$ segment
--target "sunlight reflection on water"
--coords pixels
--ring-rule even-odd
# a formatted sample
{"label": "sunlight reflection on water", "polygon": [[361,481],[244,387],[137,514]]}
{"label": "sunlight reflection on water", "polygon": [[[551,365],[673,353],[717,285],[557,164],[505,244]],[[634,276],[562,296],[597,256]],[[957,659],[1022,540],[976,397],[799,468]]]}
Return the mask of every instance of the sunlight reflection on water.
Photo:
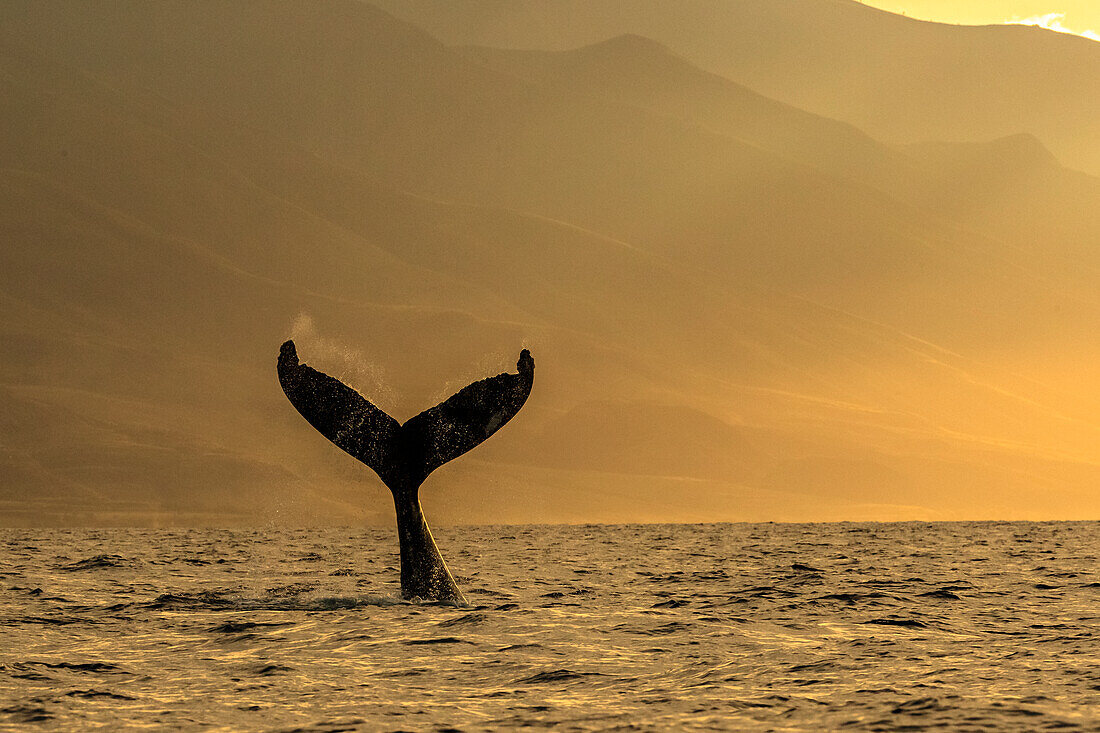
{"label": "sunlight reflection on water", "polygon": [[436,536],[471,603],[468,608],[400,601],[395,537],[383,530],[3,530],[0,617],[6,639],[0,650],[0,722],[40,722],[52,729],[84,729],[100,725],[285,730],[492,729],[556,725],[578,730],[687,728],[891,730],[903,725],[980,729],[1100,729],[1098,523],[899,524],[480,527],[441,529]]}

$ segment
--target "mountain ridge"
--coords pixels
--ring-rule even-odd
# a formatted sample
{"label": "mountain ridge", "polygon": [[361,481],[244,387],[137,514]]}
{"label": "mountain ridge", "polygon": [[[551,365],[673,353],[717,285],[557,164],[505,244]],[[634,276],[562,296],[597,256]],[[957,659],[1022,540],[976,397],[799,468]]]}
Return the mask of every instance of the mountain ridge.
{"label": "mountain ridge", "polygon": [[965,140],[991,139],[1026,131],[1040,137],[1068,167],[1100,175],[1100,143],[1093,132],[1100,105],[1100,42],[1025,25],[962,26],[917,20],[854,2],[840,3],[821,0],[685,0],[673,6],[653,0],[630,0],[626,3],[538,0],[376,0],[375,4],[422,27],[449,44],[564,51],[630,32],[656,40],[700,67],[747,86],[767,96],[831,118],[847,121],[888,143],[908,143],[932,139]]}
{"label": "mountain ridge", "polygon": [[[887,193],[854,153],[863,150],[917,171],[924,184],[946,199],[983,169],[942,167],[796,109],[789,113],[857,160],[842,178],[777,138],[764,148],[734,136],[751,130],[726,116],[726,133],[698,128],[708,109],[693,97],[679,120],[650,95],[600,101],[607,84],[549,83],[477,62],[380,12],[310,4],[307,30],[293,22],[306,5],[121,4],[113,11],[125,28],[98,25],[95,3],[8,3],[0,33],[0,87],[12,104],[0,146],[3,338],[11,346],[0,365],[8,417],[0,426],[3,467],[13,479],[0,501],[3,523],[202,522],[388,522],[388,497],[371,477],[332,451],[286,406],[273,376],[277,344],[293,335],[305,361],[356,386],[393,415],[412,415],[470,381],[511,368],[520,347],[531,348],[540,367],[530,402],[505,431],[425,485],[425,506],[445,521],[543,521],[653,518],[678,494],[694,504],[671,518],[778,519],[843,518],[864,504],[919,507],[920,517],[1039,516],[1019,496],[1048,511],[1095,512],[1093,393],[1049,390],[1027,364],[1025,346],[1040,334],[1069,355],[1049,371],[1073,374],[1091,361],[1073,334],[1089,331],[1097,316],[1085,245],[1092,223],[1022,254],[1008,235],[972,211],[954,212],[907,189]],[[1057,166],[1012,179],[1022,190],[1058,181],[1070,210],[1088,211],[1093,189]],[[898,476],[878,497],[846,491],[853,465],[869,476]],[[296,77],[264,78],[298,47]],[[45,24],[42,43],[27,47],[12,35]],[[1047,220],[1021,210],[1020,239]],[[1020,375],[1003,366],[999,350],[1020,357]],[[987,204],[995,212],[1017,199],[994,192]],[[628,39],[629,61],[653,44]]]}

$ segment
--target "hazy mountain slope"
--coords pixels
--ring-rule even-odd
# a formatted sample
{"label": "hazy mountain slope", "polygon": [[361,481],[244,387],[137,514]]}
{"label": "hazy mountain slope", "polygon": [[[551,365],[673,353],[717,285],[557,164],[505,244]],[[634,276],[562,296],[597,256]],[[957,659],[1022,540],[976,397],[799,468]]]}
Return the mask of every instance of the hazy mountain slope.
{"label": "hazy mountain slope", "polygon": [[[949,250],[948,261],[937,261],[927,250],[916,253],[888,237],[877,240],[855,262],[852,257],[859,232],[825,233],[824,241],[807,242],[806,234],[819,226],[803,220],[786,230],[769,221],[767,262],[792,267],[775,248],[797,241],[799,260],[811,266],[815,281],[836,281],[835,263],[821,263],[817,253],[838,258],[851,282],[861,280],[860,268],[880,266],[880,275],[898,274],[897,265],[882,261],[892,253],[906,260],[910,269],[901,276],[911,280],[915,269],[931,274],[938,282],[924,283],[927,298],[968,258],[980,261],[979,268],[1032,269],[1034,288],[1005,292],[1006,278],[969,279],[970,303],[956,301],[947,308],[979,307],[982,302],[1000,301],[1001,309],[987,309],[980,330],[938,329],[934,323],[944,315],[932,302],[920,311],[933,317],[921,324],[919,311],[891,315],[891,321],[935,337],[969,344],[991,326],[990,319],[1003,319],[1003,334],[1025,321],[1047,320],[1054,329],[1063,298],[1093,300],[1088,278],[1052,297],[1048,277],[1065,278],[1071,270],[1091,272],[1097,263],[1093,242],[1100,236],[1100,191],[1097,180],[1063,169],[1033,136],[1016,136],[988,144],[940,145],[947,152],[934,161],[929,146],[895,150],[874,141],[853,128],[772,101],[717,76],[700,71],[652,41],[628,35],[569,52],[509,51],[480,48],[460,49],[468,57],[550,88],[619,102],[746,142],[777,155],[812,165],[833,176],[886,193],[893,202],[863,196],[864,203],[847,214],[811,209],[820,219],[863,220],[867,209],[896,213],[892,225],[911,231],[914,225],[896,222],[920,218],[921,239],[941,242]],[[740,221],[725,231],[741,240],[736,250],[742,268],[752,247],[743,242],[766,215],[767,204],[755,210],[756,221]],[[799,204],[774,201],[770,205],[787,216],[811,205],[816,192],[808,181]],[[704,217],[711,226],[735,207],[728,204],[722,214]],[[972,289],[993,284],[994,292],[980,295]],[[973,233],[997,237],[992,246]],[[886,316],[881,301],[873,308],[878,317]],[[853,204],[833,199],[837,208]],[[832,249],[838,239],[846,251]],[[896,206],[901,201],[920,211]],[[693,242],[705,241],[695,230]],[[964,232],[944,222],[961,224]]]}
{"label": "hazy mountain slope", "polygon": [[698,65],[792,105],[852,123],[885,141],[984,140],[1025,132],[1035,134],[1069,167],[1100,174],[1100,145],[1094,121],[1100,118],[1100,42],[1026,26],[954,26],[914,20],[846,0],[635,0],[616,2],[580,0],[379,0],[373,3],[421,26],[446,42],[494,47],[563,50],[630,33],[657,40]]}
{"label": "hazy mountain slope", "polygon": [[[4,521],[326,521],[388,517],[388,497],[359,465],[332,449],[288,407],[273,377],[277,345],[292,334],[307,361],[347,380],[403,420],[474,379],[512,367],[520,345],[535,351],[538,376],[530,404],[507,430],[427,483],[425,503],[434,517],[470,521],[1006,516],[1095,513],[1095,427],[1080,391],[1052,389],[1003,366],[997,350],[1018,354],[1048,313],[1071,311],[1078,293],[1052,290],[1000,241],[885,194],[854,169],[845,181],[809,160],[696,124],[709,107],[675,118],[636,99],[613,100],[465,58],[384,14],[355,4],[138,3],[114,6],[33,3],[3,5],[0,90],[10,102],[0,138],[0,277],[3,392]],[[801,120],[808,136],[892,160],[889,152],[849,129],[752,96],[781,120]],[[916,163],[946,186],[959,175],[922,156]],[[1070,368],[1086,362],[1055,333]],[[1096,314],[1089,305],[1070,324],[1082,330]],[[928,335],[968,345],[966,352],[947,350]]]}
{"label": "hazy mountain slope", "polygon": [[[889,154],[849,129],[773,103],[771,116],[793,130],[807,129],[801,149],[832,150],[852,168],[865,156],[874,159],[859,172],[868,181],[842,181],[815,167],[821,156],[803,162],[796,147],[781,154],[731,135],[750,126],[730,121],[722,132],[699,127],[699,116],[723,117],[696,99],[689,100],[699,111],[680,121],[661,111],[529,80],[459,58],[429,37],[373,8],[354,2],[330,3],[316,13],[297,3],[244,4],[211,2],[116,5],[106,38],[88,30],[105,22],[96,3],[32,3],[3,26],[16,38],[40,37],[38,52],[61,55],[81,69],[92,69],[114,89],[151,90],[187,114],[194,109],[226,126],[253,129],[301,146],[334,165],[360,170],[422,195],[516,209],[564,221],[671,256],[696,259],[725,286],[746,287],[760,283],[804,293],[839,308],[902,316],[901,326],[933,327],[944,319],[935,307],[915,311],[908,302],[897,302],[895,281],[921,280],[919,287],[943,292],[944,308],[959,308],[975,284],[969,264],[959,273],[960,258],[989,266],[990,249],[869,187],[881,179]],[[632,72],[639,54],[625,48],[617,67]],[[214,144],[226,134],[214,128],[196,145]],[[896,161],[885,174],[897,178],[905,167]],[[303,81],[306,68],[318,76],[313,84]],[[869,280],[891,285],[867,288]],[[669,74],[667,62],[656,76]]]}
{"label": "hazy mountain slope", "polygon": [[[857,183],[842,183],[814,168],[796,149],[779,154],[721,130],[700,128],[696,112],[686,120],[670,119],[663,110],[640,109],[628,100],[603,99],[562,86],[532,83],[455,56],[432,39],[370,7],[350,1],[327,4],[322,14],[297,3],[139,3],[113,6],[109,17],[95,3],[33,3],[10,15],[3,27],[16,43],[40,37],[35,53],[54,54],[117,90],[150,90],[176,107],[289,140],[333,164],[365,171],[410,190],[444,199],[501,205],[566,221],[655,249],[714,256],[736,237],[742,252],[736,266],[721,269],[744,280],[760,277],[827,278],[840,247],[845,265],[863,260],[867,245],[902,258],[911,214]],[[785,108],[769,116],[791,130],[804,150],[849,150],[872,156],[889,154],[847,128]],[[620,66],[629,71],[638,56],[628,48]],[[318,78],[307,83],[301,78],[306,68]],[[107,37],[86,29],[109,26]],[[883,234],[893,240],[879,247]]]}
{"label": "hazy mountain slope", "polygon": [[983,143],[927,143],[905,147],[905,151],[934,182],[927,188],[924,201],[952,218],[1011,242],[1033,253],[1048,256],[1063,253],[1072,255],[1073,267],[1096,273],[1095,245],[1100,227],[1100,208],[1094,204],[1100,196],[1100,179],[1064,169],[1033,135],[1017,135]]}
{"label": "hazy mountain slope", "polygon": [[[729,117],[749,93],[722,96],[718,110],[705,94],[684,99],[694,111],[683,120],[672,120],[660,107],[639,110],[635,100],[601,100],[566,85],[533,84],[455,57],[432,39],[370,7],[353,2],[327,4],[324,12],[311,12],[298,3],[244,4],[138,3],[105,19],[96,3],[31,3],[22,14],[12,11],[5,28],[16,39],[43,38],[35,52],[63,54],[75,67],[100,76],[114,89],[150,89],[183,111],[197,110],[220,121],[263,131],[302,146],[335,165],[361,170],[430,196],[505,206],[561,219],[639,244],[714,254],[738,239],[738,266],[726,270],[743,278],[792,276],[801,288],[807,279],[834,279],[837,259],[846,269],[867,261],[867,247],[908,263],[909,229],[928,230],[928,222],[913,223],[914,213],[864,188],[878,176],[904,177],[906,163],[852,130],[757,98],[754,106],[773,108],[747,121]],[[633,74],[640,61],[655,79],[671,75],[702,85],[723,83],[673,63],[658,64],[629,47],[613,53],[618,69]],[[833,150],[832,159],[846,159],[856,182],[847,186],[805,164],[818,162],[804,150]],[[762,152],[752,134],[753,125],[786,132],[800,143],[779,154],[780,135],[774,131],[771,149]],[[699,129],[701,117],[724,121],[722,130]],[[109,22],[111,41],[87,30]],[[303,69],[312,69],[319,83],[301,83]]]}
{"label": "hazy mountain slope", "polygon": [[877,188],[891,194],[911,195],[918,172],[906,156],[876,141],[850,125],[814,115],[763,96],[717,75],[700,70],[658,43],[639,36],[625,35],[578,49],[560,52],[508,50],[479,47],[458,48],[461,53],[495,69],[575,94],[584,94],[650,110],[704,129],[744,141],[777,155],[813,165],[832,175]]}
{"label": "hazy mountain slope", "polygon": [[[612,335],[643,339],[636,325],[649,320],[635,298],[642,290],[666,303],[666,320],[696,309],[674,301],[675,292],[691,294],[659,265],[629,247],[558,224],[504,212],[432,204],[332,167],[278,142],[239,138],[234,157],[217,157],[236,132],[222,126],[220,150],[203,152],[193,146],[217,123],[185,124],[186,115],[150,97],[121,98],[88,76],[17,55],[5,76],[5,97],[18,103],[2,153],[5,169],[4,250],[5,342],[11,346],[3,360],[9,414],[3,443],[18,490],[6,497],[8,516],[118,520],[126,512],[142,521],[173,521],[171,517],[216,519],[248,512],[270,517],[354,516],[363,510],[351,499],[337,507],[310,507],[319,495],[307,491],[310,473],[324,472],[325,496],[358,497],[357,474],[285,406],[271,371],[277,343],[293,332],[308,358],[366,388],[384,388],[374,399],[405,418],[485,373],[509,367],[524,339],[550,351],[579,354],[578,364],[560,358],[540,374],[540,392],[553,394],[557,374],[573,400],[606,393],[608,384],[577,369],[607,370],[624,395],[646,381],[631,377],[632,359],[621,359]],[[298,317],[303,310],[366,350],[367,365],[336,350]],[[460,290],[453,286],[456,266],[554,321],[549,327],[464,278]],[[287,198],[306,203],[314,197],[361,220],[361,234],[336,225]],[[387,512],[384,497],[362,498],[367,515]],[[610,276],[626,294],[592,292]],[[600,342],[568,329],[579,324],[601,335]],[[376,237],[401,260],[370,244]],[[485,364],[485,354],[496,352],[502,360]],[[423,268],[402,264],[403,259],[423,260]],[[159,103],[165,115],[143,113]]]}

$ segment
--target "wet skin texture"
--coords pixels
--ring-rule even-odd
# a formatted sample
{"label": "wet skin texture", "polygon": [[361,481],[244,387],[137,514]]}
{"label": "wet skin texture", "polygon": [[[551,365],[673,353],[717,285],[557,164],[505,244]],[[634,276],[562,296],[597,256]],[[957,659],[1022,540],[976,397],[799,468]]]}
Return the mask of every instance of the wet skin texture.
{"label": "wet skin texture", "polygon": [[533,383],[534,363],[529,351],[524,348],[517,363],[518,374],[504,373],[471,384],[438,405],[401,424],[340,381],[300,363],[293,340],[282,344],[277,366],[281,387],[293,406],[318,431],[336,445],[375,471],[394,496],[400,545],[402,597],[465,603],[437,548],[421,509],[418,493],[423,481],[437,468],[479,445],[517,414],[528,397]]}

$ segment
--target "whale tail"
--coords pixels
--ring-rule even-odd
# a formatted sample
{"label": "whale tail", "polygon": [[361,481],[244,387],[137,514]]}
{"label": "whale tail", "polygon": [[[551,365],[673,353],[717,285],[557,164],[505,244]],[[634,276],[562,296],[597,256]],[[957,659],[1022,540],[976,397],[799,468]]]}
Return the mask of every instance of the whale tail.
{"label": "whale tail", "polygon": [[389,487],[418,487],[432,471],[479,445],[517,414],[529,395],[533,382],[534,362],[528,350],[523,350],[517,363],[518,374],[505,373],[473,383],[441,403],[401,424],[345,384],[300,362],[293,341],[287,341],[281,347],[278,362],[278,375],[283,391],[300,414],[327,439],[374,470]]}
{"label": "whale tail", "polygon": [[533,385],[534,361],[525,348],[517,362],[518,374],[505,373],[471,384],[438,405],[401,424],[340,381],[300,363],[293,341],[282,344],[277,366],[281,388],[298,412],[327,439],[374,470],[391,490],[395,503],[400,547],[402,595],[407,599],[416,598],[462,603],[466,602],[442,559],[419,505],[418,488],[432,471],[480,444],[510,420],[524,404]]}

